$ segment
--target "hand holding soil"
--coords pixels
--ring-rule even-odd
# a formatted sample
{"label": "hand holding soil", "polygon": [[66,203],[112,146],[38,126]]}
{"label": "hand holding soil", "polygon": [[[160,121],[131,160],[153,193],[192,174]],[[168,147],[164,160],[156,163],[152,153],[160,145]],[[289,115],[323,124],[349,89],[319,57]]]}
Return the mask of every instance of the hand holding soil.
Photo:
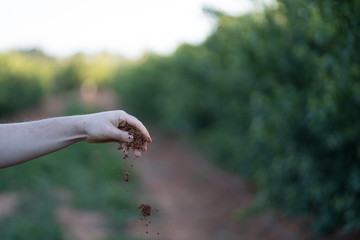
{"label": "hand holding soil", "polygon": [[126,124],[126,125],[122,127],[119,127],[119,129],[126,132],[134,138],[131,142],[123,142],[119,148],[120,149],[122,149],[124,154],[124,158],[127,158],[129,153],[128,151],[129,149],[133,149],[135,157],[140,157],[141,155],[140,149],[142,151],[146,151],[147,149],[147,143],[152,141],[150,137],[150,141],[146,136],[146,135],[137,128],[127,123]]}
{"label": "hand holding soil", "polygon": [[19,164],[62,149],[77,142],[84,140],[91,143],[119,142],[126,158],[128,155],[128,150],[132,148],[136,157],[141,157],[141,151],[147,151],[146,143],[151,142],[151,138],[146,128],[138,119],[122,110],[116,110],[103,112],[73,116],[58,117],[34,121],[14,123],[0,124],[0,168],[7,167]]}
{"label": "hand holding soil", "polygon": [[120,146],[119,149],[122,149],[124,154],[124,158],[128,157],[129,149],[133,149],[135,157],[141,157],[141,151],[147,151],[147,143],[152,141],[150,135],[145,127],[138,119],[122,110],[117,111],[113,111],[84,115],[84,119],[83,122],[86,134],[87,135],[86,140],[88,142],[93,142],[97,143],[106,142],[119,142]]}

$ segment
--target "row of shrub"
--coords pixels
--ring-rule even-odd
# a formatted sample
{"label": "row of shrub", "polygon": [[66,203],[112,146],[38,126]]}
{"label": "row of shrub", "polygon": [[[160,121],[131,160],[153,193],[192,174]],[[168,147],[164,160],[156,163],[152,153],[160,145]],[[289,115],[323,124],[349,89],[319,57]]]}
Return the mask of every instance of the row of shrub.
{"label": "row of shrub", "polygon": [[170,56],[149,55],[134,66],[118,72],[114,85],[132,113],[168,132],[173,132],[186,136],[200,147],[218,164],[253,181],[259,189],[259,194],[274,206],[282,208],[286,213],[312,219],[312,230],[316,233],[331,232],[340,228],[345,231],[360,229],[360,120],[360,1],[311,0],[279,0],[276,7],[267,8],[261,13],[253,13],[238,17],[227,16],[218,12],[210,12],[219,19],[215,32],[198,46],[182,45]]}
{"label": "row of shrub", "polygon": [[120,62],[125,62],[125,59],[113,56],[105,53],[91,56],[87,56],[82,54],[77,54],[71,57],[63,59],[58,59],[52,58],[46,55],[40,50],[34,49],[35,50],[16,51],[0,54],[0,116],[5,116],[38,104],[45,95],[79,88],[82,83],[87,80],[92,81],[101,86],[108,83]]}

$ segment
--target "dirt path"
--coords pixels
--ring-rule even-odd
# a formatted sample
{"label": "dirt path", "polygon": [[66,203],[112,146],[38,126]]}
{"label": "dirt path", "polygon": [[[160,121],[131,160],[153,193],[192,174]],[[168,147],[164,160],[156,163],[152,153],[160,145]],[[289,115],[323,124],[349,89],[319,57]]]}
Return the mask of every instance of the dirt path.
{"label": "dirt path", "polygon": [[[233,240],[278,239],[296,240],[305,239],[301,234],[299,224],[294,221],[288,221],[277,219],[269,214],[260,214],[244,222],[234,221],[234,214],[238,210],[247,208],[255,198],[255,194],[246,182],[240,178],[229,174],[213,166],[200,155],[182,144],[178,139],[165,139],[155,136],[152,132],[154,141],[140,160],[136,160],[135,168],[140,176],[145,192],[144,199],[148,199],[161,210],[151,218],[151,226],[147,227],[142,223],[135,226],[133,232],[139,237],[143,236],[147,239],[186,240],[190,239],[205,240]],[[149,234],[144,234],[147,230]]]}

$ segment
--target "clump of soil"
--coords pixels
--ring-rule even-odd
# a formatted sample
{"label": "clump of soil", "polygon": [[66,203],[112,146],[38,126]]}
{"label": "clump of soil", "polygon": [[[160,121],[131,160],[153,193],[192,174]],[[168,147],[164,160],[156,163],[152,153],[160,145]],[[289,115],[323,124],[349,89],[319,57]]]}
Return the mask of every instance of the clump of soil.
{"label": "clump of soil", "polygon": [[133,126],[128,124],[127,124],[123,127],[119,127],[119,129],[127,132],[131,135],[133,136],[133,141],[129,143],[126,143],[126,146],[129,150],[130,148],[135,149],[139,149],[141,150],[144,145],[147,141],[145,137],[141,132],[140,130]]}
{"label": "clump of soil", "polygon": [[124,177],[123,180],[127,182],[129,181],[129,176],[131,175],[127,172]]}
{"label": "clump of soil", "polygon": [[148,204],[139,204],[138,208],[141,209],[141,214],[143,217],[147,217],[151,215],[152,211],[152,209],[150,205]]}

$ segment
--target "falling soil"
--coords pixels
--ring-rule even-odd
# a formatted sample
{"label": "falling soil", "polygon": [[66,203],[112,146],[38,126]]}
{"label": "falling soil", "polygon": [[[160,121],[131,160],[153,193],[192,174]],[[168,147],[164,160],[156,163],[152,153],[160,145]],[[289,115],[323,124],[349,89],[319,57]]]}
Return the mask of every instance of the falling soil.
{"label": "falling soil", "polygon": [[139,204],[138,208],[141,209],[141,215],[146,218],[147,217],[151,215],[152,211],[152,209],[150,205],[148,204]]}
{"label": "falling soil", "polygon": [[142,148],[145,144],[147,142],[145,137],[138,128],[128,124],[127,124],[123,127],[119,127],[119,129],[120,129],[129,133],[129,134],[133,136],[133,141],[129,143],[126,143],[126,146],[129,150],[130,148],[135,149],[142,149]]}
{"label": "falling soil", "polygon": [[124,177],[123,180],[127,182],[129,181],[130,174],[128,173],[130,172],[127,172]]}

